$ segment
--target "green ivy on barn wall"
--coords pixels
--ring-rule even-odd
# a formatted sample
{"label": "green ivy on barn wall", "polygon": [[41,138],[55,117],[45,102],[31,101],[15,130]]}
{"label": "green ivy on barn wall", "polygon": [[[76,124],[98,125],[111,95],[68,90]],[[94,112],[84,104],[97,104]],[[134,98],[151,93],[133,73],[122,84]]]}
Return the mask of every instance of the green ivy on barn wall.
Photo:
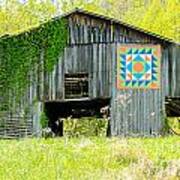
{"label": "green ivy on barn wall", "polygon": [[10,110],[11,104],[11,97],[15,98],[17,103],[21,99],[22,94],[25,90],[31,83],[31,82],[29,77],[34,67],[39,65],[40,61],[40,57],[42,50],[44,53],[44,71],[51,72],[58,59],[67,43],[67,23],[65,19],[57,19],[43,24],[37,28],[16,36],[6,36],[0,39],[0,100],[0,111],[5,110]]}

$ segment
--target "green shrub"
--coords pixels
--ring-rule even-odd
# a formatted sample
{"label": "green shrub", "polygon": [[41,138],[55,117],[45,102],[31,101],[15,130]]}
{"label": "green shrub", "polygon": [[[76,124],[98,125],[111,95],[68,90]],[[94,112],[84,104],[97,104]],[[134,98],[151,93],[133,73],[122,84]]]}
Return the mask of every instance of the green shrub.
{"label": "green shrub", "polygon": [[40,123],[42,128],[46,128],[48,125],[48,118],[45,113],[46,112],[42,112],[40,118]]}
{"label": "green shrub", "polygon": [[106,133],[108,124],[108,120],[106,119],[88,118],[81,118],[79,119],[65,119],[64,122],[64,135],[67,136],[73,137],[76,136],[106,136]]}
{"label": "green shrub", "polygon": [[172,133],[179,134],[180,136],[180,117],[168,117],[167,120],[168,125],[169,129],[171,132]]}

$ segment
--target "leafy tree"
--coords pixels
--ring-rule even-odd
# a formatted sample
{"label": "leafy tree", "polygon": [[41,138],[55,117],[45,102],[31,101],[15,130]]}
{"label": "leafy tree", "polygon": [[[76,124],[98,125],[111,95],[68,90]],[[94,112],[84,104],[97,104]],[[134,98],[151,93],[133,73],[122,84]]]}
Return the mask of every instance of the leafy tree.
{"label": "leafy tree", "polygon": [[15,34],[33,27],[37,26],[43,21],[45,21],[55,16],[56,12],[56,7],[52,2],[51,0],[41,1],[31,0],[25,1],[22,4],[22,0],[21,1],[13,0],[6,0],[3,2],[5,3],[0,6],[0,36],[4,34]]}
{"label": "leafy tree", "polygon": [[42,0],[5,0],[0,2],[0,36],[6,34],[11,34],[18,33],[38,25],[42,22],[47,20],[64,12],[70,11],[76,7],[86,9],[90,11],[93,11],[113,17],[117,18],[134,25],[173,39],[179,42],[180,40],[180,4],[179,0],[114,0]]}
{"label": "leafy tree", "polygon": [[[174,40],[179,42],[180,40],[180,33],[179,29],[180,25],[180,4],[179,0],[151,0],[153,1],[147,4],[149,5],[136,7],[135,5],[132,5],[136,8],[130,8],[129,10],[126,14],[124,19],[125,21],[140,27],[167,37],[174,39]],[[136,2],[137,4],[137,1],[133,2],[135,3]]]}

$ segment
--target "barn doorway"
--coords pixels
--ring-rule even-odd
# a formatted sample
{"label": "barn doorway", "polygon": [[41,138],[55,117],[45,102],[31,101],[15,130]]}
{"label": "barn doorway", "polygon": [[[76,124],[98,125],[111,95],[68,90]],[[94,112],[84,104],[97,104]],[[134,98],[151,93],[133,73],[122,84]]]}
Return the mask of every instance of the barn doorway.
{"label": "barn doorway", "polygon": [[172,117],[180,117],[180,97],[166,97],[166,104],[165,102],[166,112],[167,116]]}
{"label": "barn doorway", "polygon": [[[60,121],[60,119],[65,118],[71,117],[74,118],[91,117],[102,118],[103,116],[100,109],[106,106],[110,106],[110,98],[105,98],[103,99],[84,100],[78,99],[80,100],[74,100],[59,102],[46,102],[44,108],[46,114],[49,120],[48,125],[52,130],[55,134],[57,136],[63,136],[63,121]],[[110,134],[110,129],[108,125],[108,134]],[[58,125],[57,123],[58,121]]]}

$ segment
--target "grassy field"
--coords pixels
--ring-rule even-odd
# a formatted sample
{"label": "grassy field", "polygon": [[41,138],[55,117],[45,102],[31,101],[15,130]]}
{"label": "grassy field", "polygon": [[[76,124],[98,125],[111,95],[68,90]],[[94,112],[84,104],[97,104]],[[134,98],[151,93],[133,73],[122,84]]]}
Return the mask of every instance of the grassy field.
{"label": "grassy field", "polygon": [[119,138],[110,138],[112,139],[98,137],[86,138],[74,138],[70,139],[66,138],[48,139],[49,140],[40,139],[8,140],[0,140],[0,179],[5,180],[35,180],[41,179],[45,180],[64,179],[80,179],[84,180],[89,179],[97,180],[129,179],[135,180],[148,179],[176,179],[180,178],[180,138],[176,136],[171,137],[153,138],[131,138],[127,139]]}

